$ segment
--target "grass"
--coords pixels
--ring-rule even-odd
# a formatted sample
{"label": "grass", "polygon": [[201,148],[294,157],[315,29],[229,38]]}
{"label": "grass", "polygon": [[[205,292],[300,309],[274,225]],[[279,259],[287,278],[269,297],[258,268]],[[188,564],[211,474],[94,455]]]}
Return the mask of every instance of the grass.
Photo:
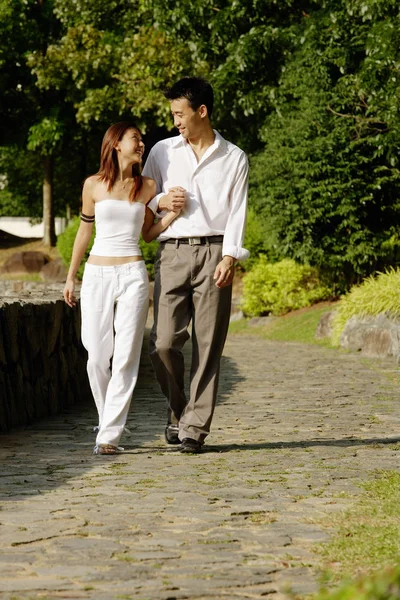
{"label": "grass", "polygon": [[[400,473],[396,471],[377,472],[375,480],[363,484],[363,492],[351,508],[341,514],[330,516],[328,527],[333,533],[329,543],[317,545],[316,550],[320,555],[325,585],[317,595],[313,596],[313,600],[398,600],[400,596]],[[253,326],[245,319],[231,323],[230,332],[237,335],[244,334],[257,335],[269,340],[315,344],[332,347],[330,340],[315,340],[315,333],[321,316],[332,308],[330,304],[325,303],[296,311],[270,321],[263,325]],[[379,418],[374,415],[369,415],[369,422],[379,422]],[[344,581],[341,587],[332,590],[328,589],[337,585],[340,581]],[[393,450],[399,450],[400,444],[393,444]],[[260,522],[264,519],[260,512]],[[303,499],[300,495],[297,500]],[[305,452],[312,450],[306,448]]]}
{"label": "grass", "polygon": [[324,576],[325,580],[334,583],[344,577],[351,578],[376,572],[382,572],[385,568],[394,567],[400,564],[400,473],[396,471],[384,471],[377,474],[374,480],[363,484],[363,492],[353,506],[341,514],[334,516],[330,516],[329,529],[333,526],[336,532],[328,543],[317,546],[317,551],[321,556],[326,566]]}
{"label": "grass", "polygon": [[363,317],[364,316],[376,316],[380,314],[386,314],[392,316],[398,316],[400,313],[400,296],[399,292],[400,274],[400,269],[389,268],[385,273],[378,273],[374,276],[367,277],[361,284],[351,288],[350,292],[340,299],[333,321],[333,334],[332,338],[335,345],[339,345],[341,335],[347,321],[353,316]]}
{"label": "grass", "polygon": [[376,573],[372,576],[364,578],[360,578],[354,582],[346,582],[339,588],[333,591],[323,589],[314,600],[398,600],[400,597],[400,567],[387,568],[382,572]]}
{"label": "grass", "polygon": [[277,514],[267,511],[256,511],[251,514],[249,518],[252,523],[263,525],[272,523],[276,522],[277,518]]}
{"label": "grass", "polygon": [[231,323],[229,329],[230,333],[239,334],[243,333],[257,335],[269,340],[306,343],[332,347],[328,339],[315,340],[315,333],[319,322],[323,314],[331,310],[331,305],[323,302],[322,306],[318,304],[310,308],[297,310],[282,317],[278,317],[274,320],[267,322],[265,325],[255,326],[250,325],[248,319],[242,319]]}
{"label": "grass", "polygon": [[34,272],[36,273],[8,273],[0,274],[0,280],[25,281],[32,281],[36,282],[43,281],[38,273]]}

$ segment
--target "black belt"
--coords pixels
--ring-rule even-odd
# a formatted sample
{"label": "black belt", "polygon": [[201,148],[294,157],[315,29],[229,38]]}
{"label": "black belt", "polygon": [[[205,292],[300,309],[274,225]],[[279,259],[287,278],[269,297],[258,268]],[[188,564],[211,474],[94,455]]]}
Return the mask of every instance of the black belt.
{"label": "black belt", "polygon": [[178,238],[170,238],[166,240],[162,240],[161,243],[173,244],[178,245],[182,244],[197,245],[207,245],[211,243],[222,243],[224,238],[223,239],[223,235],[215,235],[211,236],[198,237]]}

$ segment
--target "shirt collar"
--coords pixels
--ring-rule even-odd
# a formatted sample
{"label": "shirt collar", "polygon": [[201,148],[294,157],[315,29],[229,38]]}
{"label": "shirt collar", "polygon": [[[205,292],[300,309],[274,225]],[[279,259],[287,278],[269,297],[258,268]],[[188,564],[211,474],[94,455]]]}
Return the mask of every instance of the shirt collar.
{"label": "shirt collar", "polygon": [[[215,145],[215,148],[221,147],[226,145],[226,141],[217,130],[213,129],[213,130],[215,134],[215,140],[213,145]],[[174,148],[179,146],[188,143],[186,139],[180,134],[180,135],[176,136],[172,145]]]}

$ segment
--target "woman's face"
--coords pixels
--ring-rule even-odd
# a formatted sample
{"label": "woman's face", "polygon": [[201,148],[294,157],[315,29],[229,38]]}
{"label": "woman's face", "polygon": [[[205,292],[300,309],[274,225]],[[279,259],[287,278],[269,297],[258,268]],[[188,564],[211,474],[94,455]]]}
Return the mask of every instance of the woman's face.
{"label": "woman's face", "polygon": [[144,144],[140,132],[134,128],[126,130],[126,131],[121,139],[116,146],[116,150],[120,153],[121,158],[123,158],[132,161],[132,163],[141,163],[144,150]]}

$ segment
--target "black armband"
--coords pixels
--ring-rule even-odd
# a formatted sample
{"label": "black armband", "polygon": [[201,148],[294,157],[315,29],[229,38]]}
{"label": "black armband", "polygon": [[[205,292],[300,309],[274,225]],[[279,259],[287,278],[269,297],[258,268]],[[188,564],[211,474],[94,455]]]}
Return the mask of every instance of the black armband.
{"label": "black armband", "polygon": [[82,213],[81,214],[80,218],[83,222],[90,223],[94,223],[95,219],[95,215],[89,216]]}

